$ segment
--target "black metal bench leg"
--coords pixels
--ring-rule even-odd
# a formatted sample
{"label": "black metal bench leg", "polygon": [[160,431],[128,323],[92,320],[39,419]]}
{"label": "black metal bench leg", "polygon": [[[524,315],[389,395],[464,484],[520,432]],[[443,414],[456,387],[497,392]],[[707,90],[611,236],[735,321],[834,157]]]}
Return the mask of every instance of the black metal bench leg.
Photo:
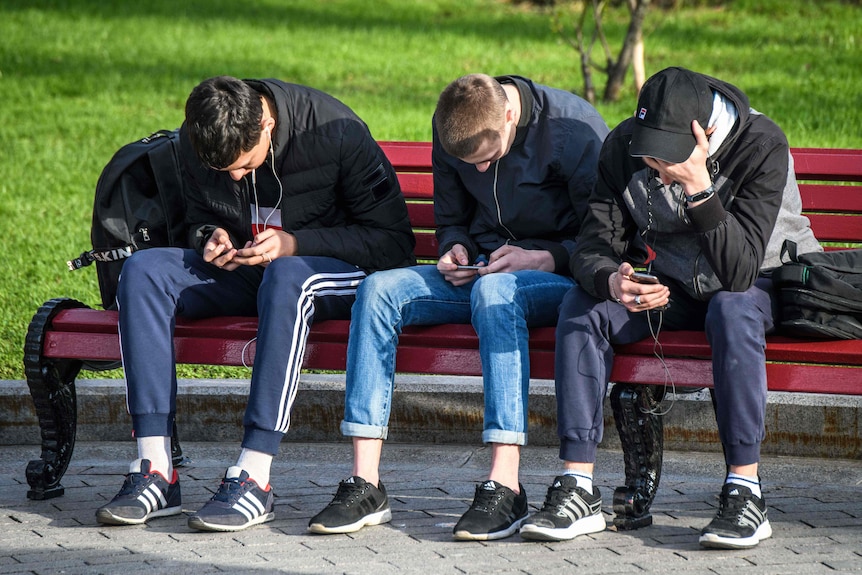
{"label": "black metal bench leg", "polygon": [[656,408],[663,395],[663,389],[647,385],[614,384],[610,397],[616,425],[623,449],[626,485],[615,490],[613,500],[614,517],[613,524],[617,529],[630,530],[651,525],[653,521],[650,508],[659,485],[663,458],[663,424],[661,416],[650,412]]}
{"label": "black metal bench leg", "polygon": [[184,455],[182,448],[179,441],[176,420],[173,424],[171,442],[171,451],[172,465],[175,467],[181,467],[189,463],[190,459]]}
{"label": "black metal bench leg", "polygon": [[26,479],[31,488],[27,494],[27,498],[38,500],[53,498],[64,494],[64,488],[59,484],[71,458],[75,442],[77,415],[75,380],[82,366],[82,361],[73,359],[47,359],[43,357],[44,334],[56,314],[64,309],[88,307],[75,300],[59,298],[47,302],[40,307],[30,323],[25,341],[24,360],[26,378],[35,407],[41,433],[41,458],[29,462],[26,469]]}

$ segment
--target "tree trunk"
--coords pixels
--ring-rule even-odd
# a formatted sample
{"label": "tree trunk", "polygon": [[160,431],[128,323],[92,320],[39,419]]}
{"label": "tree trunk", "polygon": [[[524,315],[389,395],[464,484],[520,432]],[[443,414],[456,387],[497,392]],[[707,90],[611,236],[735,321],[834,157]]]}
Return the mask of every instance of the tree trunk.
{"label": "tree trunk", "polygon": [[635,91],[638,96],[646,78],[644,59],[644,45],[642,36],[639,36],[635,44],[633,51],[632,67]]}
{"label": "tree trunk", "polygon": [[613,65],[609,66],[607,83],[603,99],[606,103],[618,101],[625,78],[626,71],[632,63],[636,45],[639,41],[642,45],[642,28],[646,13],[651,0],[631,0],[630,5],[632,12],[629,27],[618,59]]}

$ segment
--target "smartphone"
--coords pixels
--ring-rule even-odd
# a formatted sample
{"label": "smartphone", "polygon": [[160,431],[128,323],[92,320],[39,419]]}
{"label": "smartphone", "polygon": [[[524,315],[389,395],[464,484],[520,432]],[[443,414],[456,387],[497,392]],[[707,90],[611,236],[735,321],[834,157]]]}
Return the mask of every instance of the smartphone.
{"label": "smartphone", "polygon": [[477,270],[482,268],[486,266],[470,265],[457,265],[456,268],[458,270]]}
{"label": "smartphone", "polygon": [[629,278],[632,282],[647,284],[658,284],[660,283],[659,279],[655,276],[650,274],[639,272],[633,272]]}

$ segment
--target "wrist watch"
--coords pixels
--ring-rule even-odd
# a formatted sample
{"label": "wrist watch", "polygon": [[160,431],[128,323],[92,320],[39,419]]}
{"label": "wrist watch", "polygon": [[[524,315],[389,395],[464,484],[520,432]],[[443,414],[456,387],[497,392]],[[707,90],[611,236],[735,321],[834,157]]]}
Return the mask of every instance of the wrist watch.
{"label": "wrist watch", "polygon": [[709,186],[709,187],[702,191],[692,195],[686,197],[686,203],[687,205],[699,202],[707,199],[713,196],[715,192],[714,184]]}

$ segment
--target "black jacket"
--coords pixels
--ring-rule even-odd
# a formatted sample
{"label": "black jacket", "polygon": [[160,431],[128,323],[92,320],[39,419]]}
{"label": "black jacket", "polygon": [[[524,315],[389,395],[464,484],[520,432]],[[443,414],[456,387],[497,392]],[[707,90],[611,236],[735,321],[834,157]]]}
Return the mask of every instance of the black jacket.
{"label": "black jacket", "polygon": [[[282,229],[296,237],[298,255],[335,257],[369,271],[414,265],[413,249],[415,242],[406,207],[394,169],[362,120],[345,105],[331,96],[315,89],[270,79],[245,81],[275,104],[276,130],[273,136],[274,166],[271,157],[255,172],[257,194],[274,205],[279,192],[274,170],[283,186]],[[241,247],[252,238],[250,207],[254,193],[250,175],[235,183],[227,173],[206,167],[197,159],[184,126],[180,130],[188,209],[186,215],[190,246],[200,251],[216,227],[228,230],[235,247]]]}
{"label": "black jacket", "polygon": [[547,250],[554,256],[556,273],[569,276],[569,256],[586,210],[589,195],[595,181],[599,150],[609,130],[598,112],[584,100],[574,94],[540,85],[518,76],[504,76],[496,79],[517,86],[521,99],[521,115],[514,142],[509,152],[482,174],[474,166],[446,153],[439,143],[435,127],[432,155],[434,178],[435,217],[440,256],[457,244],[464,245],[472,262],[480,254],[487,255],[503,245],[510,244],[529,250]]}
{"label": "black jacket", "polygon": [[653,273],[676,281],[692,298],[705,301],[718,291],[744,291],[751,287],[761,272],[780,265],[780,249],[784,239],[796,241],[801,254],[821,249],[809,226],[809,220],[801,214],[801,200],[786,137],[773,120],[749,108],[749,99],[737,87],[705,75],[711,88],[733,102],[738,112],[738,119],[732,130],[711,159],[716,194],[691,210],[686,207],[682,188],[676,184],[665,186],[640,158],[630,157],[629,150],[634,119],[629,118],[616,127],[605,141],[600,158],[598,179],[571,263],[573,276],[583,288],[596,297],[609,299],[608,278],[624,260],[642,265],[646,258],[646,242],[654,251]]}

